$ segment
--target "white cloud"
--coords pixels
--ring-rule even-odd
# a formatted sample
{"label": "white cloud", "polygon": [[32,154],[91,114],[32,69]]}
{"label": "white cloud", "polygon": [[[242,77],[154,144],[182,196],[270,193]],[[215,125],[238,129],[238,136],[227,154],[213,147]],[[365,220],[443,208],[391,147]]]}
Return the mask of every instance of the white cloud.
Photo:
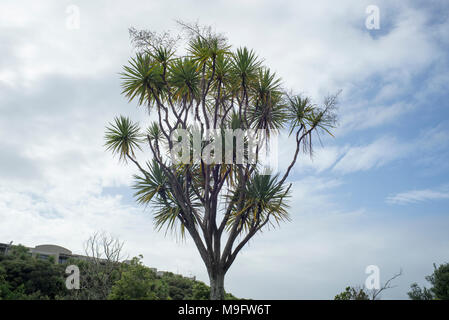
{"label": "white cloud", "polygon": [[388,197],[386,201],[391,204],[410,204],[429,201],[436,200],[449,199],[449,191],[445,190],[440,190],[424,189],[422,190],[412,190],[395,194]]}
{"label": "white cloud", "polygon": [[[383,166],[396,160],[412,157],[414,162],[418,163],[424,161],[429,162],[433,160],[438,161],[443,160],[441,155],[449,143],[449,132],[446,127],[446,123],[444,122],[433,128],[423,130],[413,139],[405,141],[399,141],[398,138],[385,136],[377,139],[370,143],[365,145],[340,147],[340,149],[347,150],[334,166],[332,171],[345,174],[358,171],[365,171]],[[440,165],[445,166],[444,162]]]}
{"label": "white cloud", "polygon": [[[377,127],[389,124],[401,115],[415,108],[413,105],[402,103],[397,103],[389,105],[372,106],[371,102],[364,101],[359,105],[352,109],[347,109],[343,115],[335,134],[340,137],[344,134],[348,134],[357,130],[360,130]],[[383,90],[380,94],[384,94]]]}
{"label": "white cloud", "polygon": [[365,146],[351,147],[347,153],[337,162],[337,163],[332,170],[343,173],[348,173],[358,171],[364,171],[381,166],[402,156],[403,156],[407,148],[402,145],[398,144],[395,138],[384,137],[374,141],[370,144]]}

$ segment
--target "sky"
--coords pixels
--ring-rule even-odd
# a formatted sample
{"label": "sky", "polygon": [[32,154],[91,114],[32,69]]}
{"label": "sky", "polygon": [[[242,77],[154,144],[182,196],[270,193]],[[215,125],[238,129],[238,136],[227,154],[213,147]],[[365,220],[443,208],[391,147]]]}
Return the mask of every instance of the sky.
{"label": "sky", "polygon": [[[30,247],[51,242],[82,254],[84,241],[96,231],[103,231],[121,239],[128,256],[143,255],[146,266],[194,276],[208,283],[206,270],[191,240],[182,241],[154,230],[151,207],[138,206],[133,199],[132,178],[135,168],[120,163],[104,147],[104,127],[117,115],[126,115],[143,126],[149,122],[148,113],[121,95],[119,72],[134,52],[129,40],[128,27],[178,33],[177,19],[209,25],[226,35],[233,48],[251,47],[282,80],[284,87],[309,96],[319,104],[328,93],[341,92],[339,99],[339,124],[332,137],[323,137],[312,158],[302,154],[289,179],[293,184],[289,211],[292,221],[256,236],[240,254],[226,276],[225,289],[239,297],[258,299],[331,299],[349,285],[363,285],[368,275],[364,271],[369,264],[379,266],[381,284],[401,269],[403,273],[383,295],[382,299],[406,299],[411,282],[427,285],[423,277],[432,273],[434,265],[449,262],[449,81],[449,3],[445,1],[382,1],[378,0],[306,1],[94,1],[1,1],[0,12],[0,243],[13,241]],[[282,136],[279,145],[279,168],[285,168],[293,151],[293,142]],[[379,8],[379,28],[367,29],[368,5]],[[146,154],[138,154],[142,161]]]}

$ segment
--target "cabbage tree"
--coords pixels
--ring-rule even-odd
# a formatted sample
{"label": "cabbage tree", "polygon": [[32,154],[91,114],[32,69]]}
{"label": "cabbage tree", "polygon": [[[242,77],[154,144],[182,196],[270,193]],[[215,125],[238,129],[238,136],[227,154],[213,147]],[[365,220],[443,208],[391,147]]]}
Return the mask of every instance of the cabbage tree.
{"label": "cabbage tree", "polygon": [[[287,180],[301,152],[312,152],[313,136],[320,133],[329,133],[335,124],[336,95],[326,97],[321,105],[314,104],[310,98],[285,90],[280,78],[266,66],[254,51],[245,47],[232,48],[225,37],[206,27],[181,23],[184,32],[183,37],[172,38],[168,33],[160,34],[150,31],[129,29],[136,53],[123,68],[122,77],[123,95],[146,110],[154,121],[145,130],[125,116],[117,116],[105,130],[106,147],[123,161],[135,165],[140,173],[135,176],[135,195],[137,202],[151,207],[157,230],[176,231],[181,236],[191,236],[205,265],[210,279],[210,299],[224,299],[224,277],[244,246],[259,232],[289,219],[288,201],[291,184]],[[269,171],[261,162],[273,137],[282,130],[290,135],[294,155],[284,172]],[[145,163],[137,159],[139,149],[151,153],[151,157]],[[223,137],[238,130],[243,136],[231,136],[231,143]],[[179,147],[181,142],[190,147],[188,151]],[[188,135],[179,135],[180,130]]]}

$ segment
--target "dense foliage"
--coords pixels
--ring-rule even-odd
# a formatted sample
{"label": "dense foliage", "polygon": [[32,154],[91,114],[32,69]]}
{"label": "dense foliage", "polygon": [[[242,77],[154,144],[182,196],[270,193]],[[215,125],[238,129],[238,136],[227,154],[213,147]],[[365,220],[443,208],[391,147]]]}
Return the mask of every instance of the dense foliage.
{"label": "dense foliage", "polygon": [[0,255],[0,299],[53,299],[62,294],[65,289],[64,280],[64,269],[62,265],[57,265],[51,260],[42,260],[31,257],[28,249],[22,246],[14,246],[8,255]]}
{"label": "dense foliage", "polygon": [[[12,247],[7,255],[0,254],[0,300],[48,300],[53,299],[80,300],[210,300],[210,287],[202,282],[168,272],[159,277],[153,270],[142,263],[142,255],[124,263],[109,265],[103,263],[99,265],[85,260],[70,260],[64,265],[56,264],[53,259],[43,260],[31,256],[28,248],[19,245]],[[411,300],[449,300],[449,263],[438,266],[434,265],[434,272],[425,278],[433,286],[420,288],[415,282],[411,286],[411,290],[408,294]],[[373,300],[372,293],[361,287],[355,287],[347,286],[345,290],[334,297],[335,300]],[[67,290],[65,284],[66,275],[64,270],[68,264],[76,264],[80,270],[80,290]],[[237,298],[231,294],[225,292],[225,299],[232,300]],[[384,290],[391,287],[383,286]]]}
{"label": "dense foliage", "polygon": [[428,290],[426,287],[420,288],[416,282],[411,285],[411,290],[408,294],[411,300],[449,300],[449,263],[440,265],[438,268],[434,263],[434,272],[430,275],[425,278],[432,285]]}
{"label": "dense foliage", "polygon": [[[209,300],[210,288],[202,282],[198,281],[168,272],[164,273],[162,276],[158,277],[154,271],[143,265],[139,258],[135,257],[127,264],[122,264],[122,270],[121,279],[114,284],[108,299],[127,300],[141,299],[158,300]],[[225,299],[236,299],[234,296],[228,293]]]}
{"label": "dense foliage", "polygon": [[334,297],[334,300],[370,300],[369,295],[365,292],[363,288],[359,288],[349,287],[350,286],[346,287],[345,291],[338,294]]}
{"label": "dense foliage", "polygon": [[[41,260],[31,256],[28,249],[22,246],[14,246],[7,255],[0,255],[0,300],[45,300],[49,299],[80,300],[101,300],[105,299],[118,300],[208,300],[211,288],[202,282],[168,272],[161,276],[157,276],[153,270],[143,265],[139,257],[133,258],[130,262],[109,266],[105,263],[98,266],[93,262],[81,260],[69,260],[66,265],[55,264],[53,259]],[[64,270],[68,264],[76,264],[80,270],[80,290],[67,290],[65,284],[66,275]],[[226,293],[225,299],[236,299],[232,294]]]}

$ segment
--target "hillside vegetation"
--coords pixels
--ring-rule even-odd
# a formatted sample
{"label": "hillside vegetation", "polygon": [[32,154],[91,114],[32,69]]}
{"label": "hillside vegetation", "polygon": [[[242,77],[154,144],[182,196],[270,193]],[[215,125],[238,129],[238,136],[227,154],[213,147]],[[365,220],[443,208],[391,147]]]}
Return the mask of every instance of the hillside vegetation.
{"label": "hillside vegetation", "polygon": [[[53,259],[43,260],[32,257],[26,247],[20,246],[13,246],[7,255],[0,255],[0,299],[11,300],[38,300],[61,299],[103,300],[107,299],[114,300],[131,300],[135,299],[144,300],[208,300],[211,288],[202,282],[168,272],[160,277],[150,268],[142,264],[141,260],[142,256],[134,258],[126,263],[115,263],[103,262],[99,264],[92,262],[80,260],[71,260],[64,264],[55,264]],[[77,265],[80,270],[80,289],[67,289],[65,283],[67,275],[64,270],[71,264]],[[226,299],[236,299],[232,294],[226,293]]]}

